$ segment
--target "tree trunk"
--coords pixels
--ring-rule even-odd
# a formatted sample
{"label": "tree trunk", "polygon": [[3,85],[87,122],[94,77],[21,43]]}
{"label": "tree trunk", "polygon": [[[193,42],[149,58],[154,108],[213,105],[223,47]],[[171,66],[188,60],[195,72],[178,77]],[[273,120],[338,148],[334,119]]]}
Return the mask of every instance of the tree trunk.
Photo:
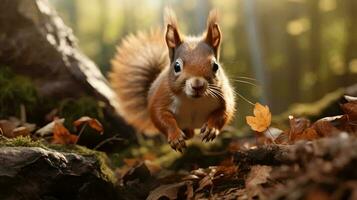
{"label": "tree trunk", "polygon": [[12,68],[15,72],[31,77],[36,85],[40,95],[60,98],[69,97],[77,97],[84,94],[93,96],[99,100],[106,102],[109,107],[113,110],[118,106],[116,100],[116,95],[110,87],[106,79],[101,73],[96,64],[89,59],[79,50],[74,36],[71,29],[66,26],[53,8],[52,9],[46,0],[3,0],[0,7],[0,64],[7,65]]}

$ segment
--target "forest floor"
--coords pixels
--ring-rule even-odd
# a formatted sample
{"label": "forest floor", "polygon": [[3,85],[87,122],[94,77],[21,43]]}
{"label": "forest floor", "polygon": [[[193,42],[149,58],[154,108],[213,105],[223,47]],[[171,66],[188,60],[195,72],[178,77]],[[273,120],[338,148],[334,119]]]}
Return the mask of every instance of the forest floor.
{"label": "forest floor", "polygon": [[[296,118],[289,116],[288,120],[289,124],[285,131],[265,123],[264,117],[269,117],[268,108],[263,106],[254,111],[255,116],[251,120],[250,125],[255,132],[249,136],[243,137],[238,137],[230,131],[225,131],[213,142],[204,144],[198,136],[188,143],[188,147],[182,154],[174,151],[160,138],[152,139],[141,138],[137,144],[129,145],[125,151],[114,153],[110,153],[104,158],[105,162],[100,164],[110,166],[104,174],[113,176],[105,179],[113,184],[117,199],[147,199],[151,200],[162,199],[357,199],[357,100],[353,97],[346,97],[347,101],[341,105],[342,115],[326,117],[313,122],[305,118]],[[63,120],[56,118],[50,124],[35,130],[33,125],[14,118],[0,121],[1,132],[0,147],[15,146],[36,146],[61,152],[77,153],[74,149],[80,149],[78,155],[92,155],[76,144],[78,140],[90,128],[99,134],[103,134],[103,127],[98,120],[88,117],[82,117],[72,123],[78,131],[73,135],[63,124]],[[107,142],[114,142],[122,139],[115,137],[108,139],[94,149],[99,148]],[[257,124],[268,127],[260,129]]]}

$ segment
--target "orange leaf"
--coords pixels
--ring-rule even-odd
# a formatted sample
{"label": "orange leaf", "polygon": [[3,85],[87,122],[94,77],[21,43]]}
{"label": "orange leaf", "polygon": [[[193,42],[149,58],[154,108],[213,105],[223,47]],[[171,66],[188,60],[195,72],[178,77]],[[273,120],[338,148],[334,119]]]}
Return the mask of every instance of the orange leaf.
{"label": "orange leaf", "polygon": [[55,123],[53,129],[53,139],[52,143],[61,144],[76,144],[78,140],[78,136],[76,135],[71,134],[61,123],[56,120],[55,119]]}
{"label": "orange leaf", "polygon": [[291,135],[291,139],[292,141],[305,140],[310,140],[308,141],[314,140],[320,138],[319,134],[317,133],[315,129],[310,127],[311,128],[306,128],[303,132],[299,133],[294,133]]}
{"label": "orange leaf", "polygon": [[73,122],[74,126],[77,128],[82,125],[85,124],[87,124],[92,128],[97,131],[101,134],[103,133],[103,127],[102,125],[97,119],[86,116],[84,116],[82,117],[77,120]]}
{"label": "orange leaf", "polygon": [[271,114],[268,106],[264,106],[259,103],[256,103],[254,109],[254,116],[247,116],[246,119],[247,124],[251,127],[252,130],[259,132],[263,132],[270,126],[271,122]]}

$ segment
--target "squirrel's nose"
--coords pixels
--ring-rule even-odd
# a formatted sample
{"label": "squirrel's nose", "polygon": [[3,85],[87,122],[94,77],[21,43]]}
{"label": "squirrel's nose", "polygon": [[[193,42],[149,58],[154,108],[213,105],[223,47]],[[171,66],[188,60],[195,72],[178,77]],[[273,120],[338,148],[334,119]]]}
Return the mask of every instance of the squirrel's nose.
{"label": "squirrel's nose", "polygon": [[202,85],[198,85],[200,86],[192,86],[193,89],[197,91],[203,90],[204,88],[204,86]]}
{"label": "squirrel's nose", "polygon": [[195,78],[191,83],[191,85],[192,89],[196,91],[200,91],[204,90],[205,86],[205,81],[203,80],[200,79],[202,78]]}

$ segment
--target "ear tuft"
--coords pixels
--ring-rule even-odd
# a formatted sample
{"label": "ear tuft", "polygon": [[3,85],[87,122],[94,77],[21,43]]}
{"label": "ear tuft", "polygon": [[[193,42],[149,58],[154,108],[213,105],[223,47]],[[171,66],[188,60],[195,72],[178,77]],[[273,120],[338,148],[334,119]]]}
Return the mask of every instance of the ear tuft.
{"label": "ear tuft", "polygon": [[207,27],[209,27],[211,25],[218,23],[219,13],[218,15],[218,10],[216,9],[212,9],[209,13],[207,20]]}
{"label": "ear tuft", "polygon": [[172,9],[168,7],[165,7],[164,12],[164,22],[166,25],[170,25],[174,28],[177,29],[178,25],[177,24],[177,20],[176,15]]}
{"label": "ear tuft", "polygon": [[219,46],[220,46],[222,36],[221,33],[218,23],[218,10],[216,9],[210,11],[207,21],[207,27],[205,41],[207,43],[213,48],[217,57],[218,57]]}
{"label": "ear tuft", "polygon": [[169,49],[170,58],[173,58],[174,50],[182,43],[182,39],[179,32],[177,22],[176,16],[174,12],[169,8],[165,8],[164,21],[165,19],[166,29],[166,33],[165,38],[167,45]]}

